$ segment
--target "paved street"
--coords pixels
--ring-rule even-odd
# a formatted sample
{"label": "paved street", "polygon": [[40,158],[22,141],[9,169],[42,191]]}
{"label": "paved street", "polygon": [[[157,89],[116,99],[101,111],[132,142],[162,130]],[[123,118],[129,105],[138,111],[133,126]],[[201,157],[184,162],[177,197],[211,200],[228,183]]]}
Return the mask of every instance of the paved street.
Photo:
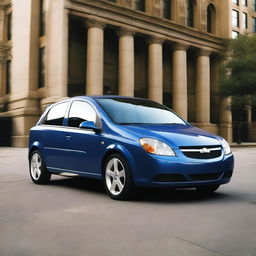
{"label": "paved street", "polygon": [[212,197],[203,197],[193,190],[160,190],[144,189],[140,191],[136,200],[127,202],[114,201],[108,198],[103,189],[101,182],[84,179],[66,178],[55,176],[49,185],[39,186],[32,183],[28,174],[27,149],[0,148],[0,256],[44,256],[59,255],[64,256],[89,255],[118,256],[135,255],[158,256],[164,255],[177,256],[256,256],[256,148],[234,148],[236,163],[235,172],[231,183],[222,187]]}

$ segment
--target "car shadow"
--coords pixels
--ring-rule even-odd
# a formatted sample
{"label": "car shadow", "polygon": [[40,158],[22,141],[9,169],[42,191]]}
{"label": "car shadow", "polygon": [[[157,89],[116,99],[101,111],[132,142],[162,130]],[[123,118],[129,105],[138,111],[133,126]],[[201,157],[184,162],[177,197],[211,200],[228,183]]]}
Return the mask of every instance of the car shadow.
{"label": "car shadow", "polygon": [[[137,188],[135,196],[129,201],[132,202],[151,202],[162,203],[166,202],[181,203],[197,202],[204,201],[213,201],[231,199],[232,202],[234,199],[232,194],[224,193],[220,190],[214,193],[210,194],[204,194],[200,193],[195,189],[183,189],[161,188]],[[103,182],[100,180],[85,178],[78,177],[66,178],[55,176],[58,177],[50,181],[50,185],[65,187],[80,190],[91,192],[97,194],[101,194],[107,197],[104,188]]]}

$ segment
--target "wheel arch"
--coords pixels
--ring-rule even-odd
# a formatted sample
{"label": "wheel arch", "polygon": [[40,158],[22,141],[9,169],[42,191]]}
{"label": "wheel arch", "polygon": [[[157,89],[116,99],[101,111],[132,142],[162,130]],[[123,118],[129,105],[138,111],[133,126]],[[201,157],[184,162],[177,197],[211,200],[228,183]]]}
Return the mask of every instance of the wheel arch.
{"label": "wheel arch", "polygon": [[132,155],[124,146],[118,145],[110,145],[105,153],[105,154],[102,159],[101,165],[101,169],[102,177],[104,177],[104,165],[106,161],[106,160],[110,155],[114,154],[118,154],[122,156],[125,159],[128,166],[130,170],[130,174],[133,180],[133,174],[132,170],[134,167],[135,163]]}

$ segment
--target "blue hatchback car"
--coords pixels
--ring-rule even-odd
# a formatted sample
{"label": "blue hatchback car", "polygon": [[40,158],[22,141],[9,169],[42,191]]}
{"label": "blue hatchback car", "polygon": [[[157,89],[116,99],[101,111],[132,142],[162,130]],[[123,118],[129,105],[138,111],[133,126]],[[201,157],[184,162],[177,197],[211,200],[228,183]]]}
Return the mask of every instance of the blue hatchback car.
{"label": "blue hatchback car", "polygon": [[36,125],[30,130],[29,153],[30,175],[34,183],[41,184],[49,182],[51,174],[68,175],[77,175],[104,180],[106,191],[111,198],[121,200],[127,199],[133,195],[135,187],[141,186],[148,187],[172,187],[187,188],[194,187],[204,193],[214,192],[221,185],[229,182],[233,173],[234,159],[228,144],[223,138],[194,127],[182,119],[169,109],[162,105],[149,100],[138,98],[115,96],[95,96],[91,97],[81,96],[68,99],[49,106],[45,111]]}

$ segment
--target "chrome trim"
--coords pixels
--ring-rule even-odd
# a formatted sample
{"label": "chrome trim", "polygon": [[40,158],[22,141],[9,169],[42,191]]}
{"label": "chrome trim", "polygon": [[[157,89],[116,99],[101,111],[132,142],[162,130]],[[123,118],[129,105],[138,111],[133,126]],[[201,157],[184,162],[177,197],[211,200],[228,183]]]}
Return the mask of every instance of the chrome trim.
{"label": "chrome trim", "polygon": [[[212,151],[216,151],[221,150],[221,147],[215,148],[208,148],[204,147],[200,149],[180,149],[181,152],[195,152],[206,153],[210,153]],[[208,152],[202,152],[202,151],[204,148],[207,149]]]}
{"label": "chrome trim", "polygon": [[44,148],[46,149],[55,150],[64,151],[73,152],[87,154],[87,152],[78,150],[64,149],[60,148],[46,147]]}

